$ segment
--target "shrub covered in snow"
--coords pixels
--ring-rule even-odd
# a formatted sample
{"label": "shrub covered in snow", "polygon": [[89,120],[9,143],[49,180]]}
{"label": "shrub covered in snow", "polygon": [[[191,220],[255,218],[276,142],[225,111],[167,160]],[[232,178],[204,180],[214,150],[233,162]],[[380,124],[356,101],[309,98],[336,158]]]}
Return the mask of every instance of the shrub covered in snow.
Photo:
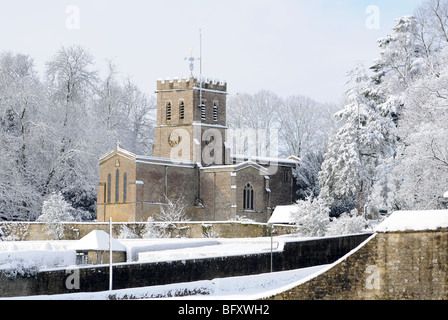
{"label": "shrub covered in snow", "polygon": [[70,204],[64,199],[62,193],[60,192],[58,193],[53,193],[43,202],[42,209],[42,214],[38,217],[37,221],[47,223],[46,228],[46,233],[54,239],[62,239],[64,235],[64,225],[60,222],[65,222],[75,221],[71,214],[72,208]]}
{"label": "shrub covered in snow", "polygon": [[324,236],[330,222],[329,214],[330,210],[323,199],[318,197],[313,199],[309,197],[305,200],[300,200],[295,204],[296,208],[294,213],[294,217],[296,224],[296,233],[301,236],[314,237]]}
{"label": "shrub covered in snow", "polygon": [[333,236],[334,235],[343,235],[360,233],[366,230],[369,224],[368,220],[367,220],[362,216],[357,215],[357,210],[355,209],[350,212],[350,214],[344,213],[337,218],[334,218],[332,222],[330,223],[327,231],[327,235]]}
{"label": "shrub covered in snow", "polygon": [[136,230],[135,229],[135,224],[132,228],[128,226],[125,224],[121,224],[119,230],[117,238],[120,239],[135,239],[139,238],[139,237]]}
{"label": "shrub covered in snow", "polygon": [[143,229],[141,234],[143,239],[144,238],[164,238],[165,236],[164,232],[157,226],[152,217],[149,217]]}

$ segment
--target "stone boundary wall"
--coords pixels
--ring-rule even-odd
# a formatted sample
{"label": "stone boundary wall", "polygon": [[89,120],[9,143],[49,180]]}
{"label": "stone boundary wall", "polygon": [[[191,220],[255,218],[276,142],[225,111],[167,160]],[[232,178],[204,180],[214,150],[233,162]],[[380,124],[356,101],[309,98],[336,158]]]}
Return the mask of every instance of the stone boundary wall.
{"label": "stone boundary wall", "polygon": [[[231,238],[260,237],[267,236],[271,233],[266,224],[260,223],[236,222],[182,222],[166,223],[154,222],[161,228],[169,229],[167,233],[173,237],[198,238],[206,237],[206,233],[213,233],[214,237],[227,238]],[[0,241],[9,240],[21,241],[44,240],[79,240],[93,230],[102,230],[109,233],[109,223],[101,222],[82,222],[72,223],[64,222],[64,239],[54,239],[45,232],[46,223],[30,222],[0,222]],[[147,222],[117,222],[113,224],[113,236],[118,237],[121,227],[126,226],[137,233],[141,238],[141,233]],[[275,229],[276,235],[290,234],[294,232],[294,227],[287,225],[275,225]]]}
{"label": "stone boundary wall", "polygon": [[269,298],[275,300],[302,300],[306,299],[351,300],[429,300],[448,299],[448,229],[434,231],[400,232],[378,233],[362,247],[325,272],[306,282],[291,289]]}
{"label": "stone boundary wall", "polygon": [[[213,258],[184,260],[167,262],[115,264],[113,268],[113,289],[119,289],[204,280],[210,280],[216,278],[257,274],[269,272],[271,263],[271,253],[267,252],[262,254],[254,254],[239,256],[229,256]],[[0,296],[9,297],[58,294],[65,293],[102,291],[108,290],[109,278],[109,267],[106,265],[81,267],[74,270],[58,269],[42,271],[32,275],[18,275],[12,278],[0,272]],[[316,265],[332,263],[367,239],[372,234],[361,234],[348,236],[324,238],[312,240],[285,243],[284,251],[273,253],[273,271],[288,270]],[[68,289],[77,271],[79,276],[79,288]]]}

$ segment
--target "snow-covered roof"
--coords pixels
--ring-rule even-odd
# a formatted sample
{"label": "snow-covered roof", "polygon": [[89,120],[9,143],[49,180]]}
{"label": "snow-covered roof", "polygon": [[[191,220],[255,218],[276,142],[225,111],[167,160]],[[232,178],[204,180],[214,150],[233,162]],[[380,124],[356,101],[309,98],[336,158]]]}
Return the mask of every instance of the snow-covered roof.
{"label": "snow-covered roof", "polygon": [[394,212],[380,224],[376,227],[375,231],[380,232],[409,231],[435,230],[448,228],[448,210],[429,210],[427,211],[398,211]]}
{"label": "snow-covered roof", "polygon": [[[86,250],[109,251],[109,234],[101,230],[94,230],[88,234],[84,237],[79,240],[74,244],[72,245],[72,249],[79,250]],[[112,251],[126,251],[126,247],[115,239],[112,237]]]}
{"label": "snow-covered roof", "polygon": [[268,222],[268,223],[277,224],[290,224],[295,223],[295,221],[293,215],[294,211],[296,211],[296,206],[294,205],[283,205],[281,206],[276,206],[276,207],[271,217]]}
{"label": "snow-covered roof", "polygon": [[444,194],[444,198],[448,200],[448,191]]}
{"label": "snow-covered roof", "polygon": [[299,163],[300,161],[297,157],[291,156],[286,159],[272,157],[254,156],[248,156],[244,155],[232,154],[231,157],[236,161],[244,161],[249,160],[261,163],[262,164],[278,164],[295,165]]}

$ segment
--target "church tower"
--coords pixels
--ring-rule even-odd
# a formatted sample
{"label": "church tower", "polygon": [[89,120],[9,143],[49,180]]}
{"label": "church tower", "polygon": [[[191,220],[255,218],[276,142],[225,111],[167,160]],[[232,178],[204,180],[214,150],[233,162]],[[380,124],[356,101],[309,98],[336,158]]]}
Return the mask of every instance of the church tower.
{"label": "church tower", "polygon": [[230,164],[230,151],[225,149],[226,133],[226,106],[227,84],[223,82],[206,79],[201,82],[197,78],[191,77],[178,79],[157,80],[157,122],[155,130],[155,143],[153,147],[153,157],[170,159],[177,161],[199,163],[203,166]]}

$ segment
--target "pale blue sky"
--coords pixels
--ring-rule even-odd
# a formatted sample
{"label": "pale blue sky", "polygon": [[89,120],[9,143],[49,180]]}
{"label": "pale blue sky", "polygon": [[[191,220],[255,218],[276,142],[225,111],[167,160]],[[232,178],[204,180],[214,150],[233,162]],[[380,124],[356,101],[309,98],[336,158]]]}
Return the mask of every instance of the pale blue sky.
{"label": "pale blue sky", "polygon": [[[370,66],[373,60],[378,57],[377,39],[389,33],[395,18],[412,14],[423,0],[275,0],[237,0],[215,1],[193,0],[23,0],[0,0],[0,51],[10,51],[28,54],[34,57],[39,70],[61,45],[80,44],[89,50],[95,58],[98,67],[104,68],[108,59],[112,59],[123,73],[128,75],[148,94],[154,93],[157,78],[184,76],[189,74],[188,65],[184,58],[190,54],[189,47],[195,46],[194,56],[199,56],[199,29],[202,29],[203,47],[203,75],[209,77],[227,81],[230,94],[241,92],[254,93],[261,89],[268,89],[284,97],[295,94],[305,95],[322,102],[336,102],[344,91],[345,73],[360,62]],[[379,10],[379,29],[366,28],[366,7],[375,5]],[[75,5],[79,10],[79,29],[67,29],[66,22],[69,17],[65,10],[71,5]]]}

